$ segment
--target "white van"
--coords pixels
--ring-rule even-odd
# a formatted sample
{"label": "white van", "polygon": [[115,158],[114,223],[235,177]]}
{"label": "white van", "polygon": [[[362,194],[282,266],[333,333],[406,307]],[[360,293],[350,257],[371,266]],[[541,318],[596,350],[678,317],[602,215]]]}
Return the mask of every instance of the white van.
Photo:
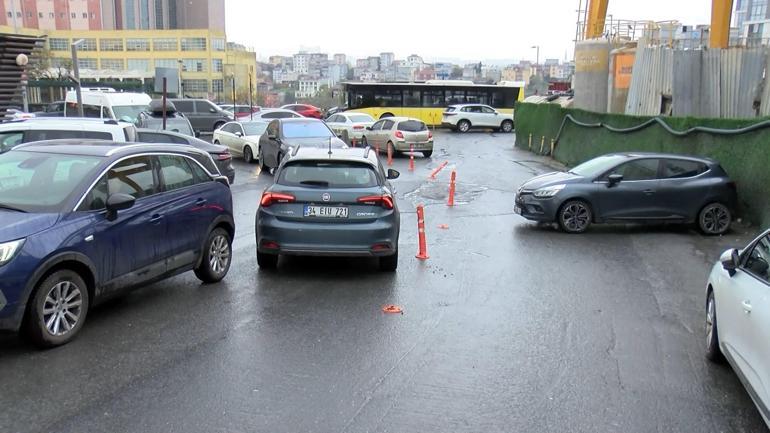
{"label": "white van", "polygon": [[[84,116],[97,118],[118,120],[135,123],[140,113],[148,110],[151,97],[144,93],[118,92],[111,88],[83,88],[82,95]],[[64,117],[75,117],[79,115],[77,107],[77,98],[75,90],[71,90],[66,93],[64,113]]]}

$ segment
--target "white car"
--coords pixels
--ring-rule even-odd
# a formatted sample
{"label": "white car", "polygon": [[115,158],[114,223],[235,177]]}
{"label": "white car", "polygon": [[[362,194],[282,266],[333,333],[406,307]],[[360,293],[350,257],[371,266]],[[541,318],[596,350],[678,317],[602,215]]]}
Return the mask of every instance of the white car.
{"label": "white car", "polygon": [[747,390],[766,423],[770,426],[770,346],[770,229],[758,237],[742,250],[732,249],[723,253],[718,264],[714,265],[708,280],[706,310],[706,355],[709,360],[716,361],[726,358]]}
{"label": "white car", "polygon": [[354,140],[360,142],[365,132],[367,127],[371,127],[374,123],[375,119],[366,113],[348,112],[334,114],[325,120],[327,124],[337,135],[347,135],[348,142]]}
{"label": "white car", "polygon": [[502,113],[487,105],[479,104],[461,104],[448,106],[442,114],[442,126],[449,127],[460,132],[467,132],[473,128],[493,128],[508,133],[512,132],[514,128],[514,123],[513,114]]}
{"label": "white car", "polygon": [[233,121],[227,123],[220,128],[214,131],[212,140],[214,144],[224,145],[230,149],[230,152],[237,156],[242,156],[245,162],[250,163],[255,162],[255,156],[259,154],[259,146],[260,137],[266,130],[268,123],[264,121]]}
{"label": "white car", "polygon": [[253,120],[260,120],[265,119],[268,123],[270,120],[284,118],[301,118],[305,117],[294,111],[285,109],[277,108],[271,108],[269,109],[263,109],[258,112],[253,114]]}
{"label": "white car", "polygon": [[137,131],[135,125],[131,123],[91,118],[85,118],[35,117],[35,118],[19,120],[11,122],[0,123],[0,153],[8,151],[19,144],[36,141],[59,139],[97,139],[117,142],[136,141],[137,137]]}

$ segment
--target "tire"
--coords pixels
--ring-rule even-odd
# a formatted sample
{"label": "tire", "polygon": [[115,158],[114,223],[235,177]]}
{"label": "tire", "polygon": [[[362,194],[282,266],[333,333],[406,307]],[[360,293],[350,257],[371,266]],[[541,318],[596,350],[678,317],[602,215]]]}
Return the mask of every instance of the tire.
{"label": "tire", "polygon": [[260,174],[265,171],[266,171],[267,167],[265,164],[265,160],[263,152],[261,146],[258,152],[258,162],[260,169]]}
{"label": "tire", "polygon": [[581,200],[570,200],[563,204],[560,208],[557,214],[558,222],[563,231],[573,234],[582,233],[586,231],[592,222],[592,213],[590,205],[586,202]]}
{"label": "tire", "polygon": [[194,271],[195,274],[202,282],[207,284],[219,282],[226,276],[232,261],[232,240],[228,232],[222,228],[215,228],[209,235],[204,245],[200,264]]}
{"label": "tire", "polygon": [[384,113],[378,118],[380,119],[394,117],[394,115],[392,113],[388,112]]}
{"label": "tire", "polygon": [[723,234],[729,230],[732,220],[732,216],[728,208],[724,205],[718,202],[714,202],[707,205],[698,213],[698,227],[705,235],[719,235]]}
{"label": "tire", "polygon": [[[33,296],[30,300],[23,324],[23,330],[26,337],[38,347],[47,348],[65,344],[74,339],[86,320],[90,301],[87,285],[79,274],[71,270],[61,269],[51,274],[37,285]],[[65,326],[70,328],[64,331]]]}
{"label": "tire", "polygon": [[713,290],[709,290],[706,308],[706,342],[705,355],[707,359],[713,362],[721,362],[724,358],[719,345],[717,322],[716,314],[715,301]]}
{"label": "tire", "polygon": [[508,120],[506,120],[501,123],[501,131],[505,133],[511,133],[513,130],[514,125],[512,121]]}
{"label": "tire", "polygon": [[245,145],[243,149],[243,158],[246,163],[251,164],[254,162],[254,158],[252,149],[249,145]]}
{"label": "tire", "polygon": [[218,122],[214,124],[212,132],[222,127],[225,123],[226,122]]}
{"label": "tire", "polygon": [[471,124],[468,120],[460,120],[457,124],[457,131],[462,133],[466,133],[470,130]]}
{"label": "tire", "polygon": [[430,158],[432,156],[433,152],[433,150],[429,151],[423,151],[422,153],[425,158]]}
{"label": "tire", "polygon": [[262,253],[257,250],[257,260],[258,266],[262,269],[276,269],[278,261],[279,255],[275,254]]}
{"label": "tire", "polygon": [[380,271],[387,272],[392,272],[396,271],[398,264],[398,249],[393,255],[379,257],[379,267]]}

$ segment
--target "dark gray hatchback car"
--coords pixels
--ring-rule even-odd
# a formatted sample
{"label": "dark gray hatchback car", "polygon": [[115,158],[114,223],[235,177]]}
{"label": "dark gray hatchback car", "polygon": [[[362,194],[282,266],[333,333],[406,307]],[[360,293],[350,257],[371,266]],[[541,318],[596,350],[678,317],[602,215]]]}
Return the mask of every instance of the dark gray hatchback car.
{"label": "dark gray hatchback car", "polygon": [[657,153],[615,153],[601,156],[588,161],[566,172],[554,172],[535,177],[521,185],[516,195],[514,211],[527,219],[546,222],[557,222],[565,232],[580,233],[588,229],[591,223],[614,222],[665,222],[696,223],[702,232],[714,235],[724,233],[729,229],[737,202],[736,187],[719,163],[710,159],[681,155]]}
{"label": "dark gray hatchback car", "polygon": [[400,173],[391,169],[385,172],[375,152],[369,149],[324,149],[313,147],[295,147],[283,160],[276,172],[274,183],[264,191],[255,217],[258,266],[262,268],[276,268],[279,255],[349,256],[378,257],[381,271],[395,271],[398,261],[398,242],[400,230],[400,216],[393,189],[389,181],[398,177]]}

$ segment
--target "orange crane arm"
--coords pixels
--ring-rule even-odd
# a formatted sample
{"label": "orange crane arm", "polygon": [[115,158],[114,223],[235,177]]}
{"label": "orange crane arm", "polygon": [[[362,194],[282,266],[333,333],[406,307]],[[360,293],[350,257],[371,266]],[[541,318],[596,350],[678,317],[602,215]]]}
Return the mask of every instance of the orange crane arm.
{"label": "orange crane arm", "polygon": [[585,29],[585,39],[592,39],[601,37],[604,31],[605,22],[609,0],[589,0],[586,24]]}
{"label": "orange crane arm", "polygon": [[712,48],[727,48],[729,44],[730,25],[732,10],[732,0],[712,0],[712,5],[711,22],[709,46]]}

